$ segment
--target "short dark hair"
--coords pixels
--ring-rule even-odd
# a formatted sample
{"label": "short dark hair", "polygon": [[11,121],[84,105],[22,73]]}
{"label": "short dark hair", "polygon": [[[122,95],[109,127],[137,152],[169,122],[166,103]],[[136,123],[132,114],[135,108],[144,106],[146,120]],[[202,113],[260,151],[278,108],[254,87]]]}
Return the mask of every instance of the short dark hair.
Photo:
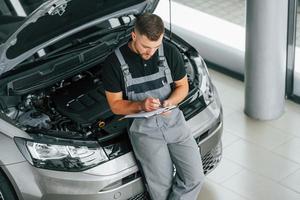
{"label": "short dark hair", "polygon": [[145,35],[149,40],[153,41],[157,41],[161,35],[162,34],[164,33],[164,24],[161,18],[157,15],[150,13],[144,13],[136,18],[136,20],[134,30],[141,34],[141,35]]}

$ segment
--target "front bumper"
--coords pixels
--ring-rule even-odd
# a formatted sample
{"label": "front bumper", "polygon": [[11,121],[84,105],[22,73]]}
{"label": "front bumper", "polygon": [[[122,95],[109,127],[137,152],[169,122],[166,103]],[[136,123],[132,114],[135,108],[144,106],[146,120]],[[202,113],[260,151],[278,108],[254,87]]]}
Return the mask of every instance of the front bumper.
{"label": "front bumper", "polygon": [[[202,159],[204,174],[207,174],[213,170],[218,164],[221,160],[222,154],[222,147],[221,138],[223,130],[223,116],[221,104],[217,97],[209,106],[200,113],[188,121],[187,122],[192,131],[194,137],[199,147]],[[217,95],[216,90],[215,93]]]}
{"label": "front bumper", "polygon": [[10,173],[9,177],[13,177],[13,185],[19,195],[20,200],[78,200],[87,199],[91,200],[108,199],[112,199],[125,200],[144,191],[143,185],[136,166],[135,163],[133,153],[129,153],[116,159],[112,162],[108,162],[83,172],[63,172],[40,169],[33,167],[27,162],[23,162],[6,166],[6,172]]}
{"label": "front bumper", "polygon": [[[135,196],[144,192],[142,181],[137,168],[133,154],[130,152],[120,157],[83,172],[62,172],[40,169],[33,167],[27,162],[22,162],[5,166],[5,170],[9,175],[20,199],[21,200],[78,200],[87,199],[91,200],[108,199],[126,200],[129,199],[143,199],[143,195]],[[199,146],[203,162],[204,172],[208,173],[217,165],[220,160],[221,154],[220,145],[222,130],[222,111],[220,102],[216,100],[198,114],[187,122]]]}

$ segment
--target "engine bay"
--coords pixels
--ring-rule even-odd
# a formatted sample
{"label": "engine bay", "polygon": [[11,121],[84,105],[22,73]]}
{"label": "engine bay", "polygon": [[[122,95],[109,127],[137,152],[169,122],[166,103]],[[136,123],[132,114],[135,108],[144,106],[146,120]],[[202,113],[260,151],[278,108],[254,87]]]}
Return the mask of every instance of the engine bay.
{"label": "engine bay", "polygon": [[[126,133],[130,120],[127,119],[119,120],[122,116],[114,115],[111,111],[107,102],[101,76],[102,76],[101,63],[109,53],[113,52],[113,47],[118,44],[112,43],[113,44],[104,43],[88,49],[81,52],[47,59],[32,63],[31,62],[23,64],[22,69],[27,67],[26,71],[16,70],[5,76],[1,79],[0,90],[0,112],[3,113],[10,122],[28,133],[55,136],[53,137],[76,138],[81,139],[94,137],[104,142],[121,134]],[[189,83],[189,94],[179,107],[184,113],[187,120],[205,108],[205,103],[198,89],[198,81],[195,70],[189,56],[193,51],[189,52],[186,47],[178,46],[183,56]],[[115,35],[111,36],[115,40]]]}
{"label": "engine bay", "polygon": [[127,120],[119,121],[117,116],[112,113],[106,99],[104,89],[99,72],[92,71],[85,71],[70,78],[62,80],[50,87],[28,94],[20,96],[0,96],[0,105],[5,114],[26,132],[31,133],[40,133],[60,137],[85,138],[93,136],[102,137],[108,136],[112,134],[118,134],[125,131]]}

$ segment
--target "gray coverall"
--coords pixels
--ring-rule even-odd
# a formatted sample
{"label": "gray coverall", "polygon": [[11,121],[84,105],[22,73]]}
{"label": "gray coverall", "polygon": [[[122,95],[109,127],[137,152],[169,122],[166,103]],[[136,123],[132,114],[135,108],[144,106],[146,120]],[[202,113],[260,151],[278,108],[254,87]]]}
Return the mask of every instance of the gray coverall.
{"label": "gray coverall", "polygon": [[[201,158],[198,147],[187,125],[184,117],[182,111],[176,108],[168,115],[158,115],[148,118],[135,118],[129,130],[129,135],[137,161],[142,165],[142,170],[146,180],[146,186],[153,200],[196,200],[204,180],[204,177]],[[163,44],[159,49],[159,71],[154,74],[133,79],[129,71],[129,67],[126,63],[119,49],[115,51],[117,57],[121,65],[122,70],[125,82],[125,88],[128,99],[134,101],[141,101],[150,96],[155,98],[159,98],[162,102],[169,97],[172,91],[170,85],[173,82],[170,69],[163,52]],[[160,84],[159,88],[153,90],[147,90],[147,84],[151,84],[158,79]],[[136,91],[134,85],[138,85],[145,89],[145,91]],[[173,176],[174,164],[176,171],[175,178]]]}

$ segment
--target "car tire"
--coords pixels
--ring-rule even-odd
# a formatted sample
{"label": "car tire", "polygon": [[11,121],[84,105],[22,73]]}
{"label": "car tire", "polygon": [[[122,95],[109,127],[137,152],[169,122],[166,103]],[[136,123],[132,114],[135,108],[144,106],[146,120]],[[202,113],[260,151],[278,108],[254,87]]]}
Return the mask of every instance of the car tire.
{"label": "car tire", "polygon": [[14,190],[11,185],[10,183],[4,174],[3,175],[1,171],[0,172],[0,200],[17,200],[17,198],[15,194]]}

